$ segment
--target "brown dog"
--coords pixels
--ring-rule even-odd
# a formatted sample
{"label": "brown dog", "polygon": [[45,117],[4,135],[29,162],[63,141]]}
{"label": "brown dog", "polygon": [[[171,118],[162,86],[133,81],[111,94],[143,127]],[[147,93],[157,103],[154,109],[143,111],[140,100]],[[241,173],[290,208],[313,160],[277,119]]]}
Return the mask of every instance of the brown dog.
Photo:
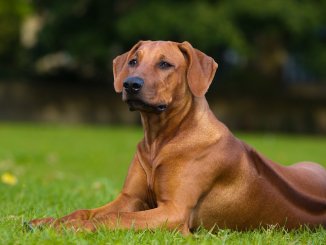
{"label": "brown dog", "polygon": [[30,225],[35,226],[46,224],[61,225],[78,229],[95,230],[98,225],[103,225],[109,228],[122,228],[149,229],[165,226],[170,229],[178,229],[185,234],[201,225],[206,228],[227,228],[244,230],[271,225],[279,225],[291,229],[306,225],[311,227],[326,226],[326,170],[318,164],[303,162],[287,167],[276,164],[262,156],[249,146],[234,137],[231,133],[212,113],[204,96],[214,76],[217,66],[213,59],[193,47],[187,42],[181,43],[158,41],[140,41],[128,52],[116,58],[113,63],[115,91],[122,92],[123,101],[128,104],[130,109],[140,111],[144,132],[144,137],[137,147],[137,151],[132,162],[121,194],[112,202],[102,207],[90,210],[79,210],[60,219],[47,218],[30,221]]}

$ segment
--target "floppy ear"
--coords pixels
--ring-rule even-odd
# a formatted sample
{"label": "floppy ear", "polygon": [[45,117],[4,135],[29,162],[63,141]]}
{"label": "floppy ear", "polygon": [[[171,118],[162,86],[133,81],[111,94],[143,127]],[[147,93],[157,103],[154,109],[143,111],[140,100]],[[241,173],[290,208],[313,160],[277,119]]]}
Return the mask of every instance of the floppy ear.
{"label": "floppy ear", "polygon": [[214,59],[208,56],[202,52],[192,47],[189,42],[182,42],[179,47],[181,51],[185,54],[188,60],[187,79],[189,87],[191,91],[196,97],[200,97],[204,96],[208,89],[212,81],[216,71],[218,64],[214,60]]}
{"label": "floppy ear", "polygon": [[132,47],[131,50],[123,54],[116,57],[113,61],[113,66],[114,84],[114,88],[117,93],[118,93],[122,92],[123,86],[123,81],[127,71],[126,68],[128,60],[128,59],[138,48],[142,43],[142,41],[140,41]]}

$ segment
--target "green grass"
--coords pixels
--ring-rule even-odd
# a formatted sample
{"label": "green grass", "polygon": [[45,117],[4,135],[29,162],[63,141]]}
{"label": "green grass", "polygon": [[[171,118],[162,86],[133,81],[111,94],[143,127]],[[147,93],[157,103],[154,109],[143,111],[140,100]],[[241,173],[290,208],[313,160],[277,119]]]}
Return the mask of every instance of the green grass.
{"label": "green grass", "polygon": [[[236,244],[326,244],[326,229],[320,229],[313,231],[306,229],[289,232],[273,228],[248,232],[236,232],[228,230],[221,230],[216,234],[201,230],[188,237],[183,237],[179,233],[162,230],[137,232],[133,231],[115,231],[100,230],[94,233],[74,233],[69,231],[58,233],[50,229],[32,232],[26,232],[22,227],[23,222],[37,217],[54,216],[58,217],[80,208],[93,208],[104,204],[114,198],[121,188],[130,161],[135,151],[135,145],[142,136],[142,130],[138,128],[75,126],[65,126],[26,124],[10,124],[1,123],[0,128],[0,176],[4,173],[10,173],[16,176],[18,180],[17,184],[12,186],[0,182],[0,244],[110,244],[114,243],[123,244],[221,244],[227,243]],[[311,160],[326,165],[326,137],[299,136],[256,133],[258,134],[237,134],[237,136],[253,146],[258,150],[271,159],[284,164],[288,164],[303,160]]]}

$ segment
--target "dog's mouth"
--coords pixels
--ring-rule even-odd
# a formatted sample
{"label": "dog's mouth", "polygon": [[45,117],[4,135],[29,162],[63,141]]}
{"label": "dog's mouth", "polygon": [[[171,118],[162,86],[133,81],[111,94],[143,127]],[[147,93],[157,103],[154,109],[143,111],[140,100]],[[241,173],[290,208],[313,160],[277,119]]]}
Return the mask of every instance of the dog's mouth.
{"label": "dog's mouth", "polygon": [[153,113],[160,113],[164,112],[167,108],[167,105],[165,104],[161,104],[155,105],[149,104],[141,100],[132,99],[130,99],[125,102],[128,104],[130,112],[131,111],[136,111],[136,110],[148,112]]}

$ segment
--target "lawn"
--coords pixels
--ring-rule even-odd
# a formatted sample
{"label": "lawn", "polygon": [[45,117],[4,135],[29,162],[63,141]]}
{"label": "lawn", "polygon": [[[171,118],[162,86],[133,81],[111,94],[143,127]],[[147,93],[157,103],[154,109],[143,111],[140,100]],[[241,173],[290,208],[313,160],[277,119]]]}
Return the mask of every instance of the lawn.
{"label": "lawn", "polygon": [[[26,232],[22,227],[23,222],[37,217],[54,216],[61,216],[79,208],[91,208],[99,206],[113,199],[121,188],[130,161],[135,151],[136,142],[143,136],[141,128],[43,125],[35,124],[18,124],[0,123],[0,130],[0,199],[0,244],[110,244],[114,243],[123,244],[196,244],[200,243],[209,244],[268,244],[272,243],[283,244],[326,244],[326,229],[320,229],[313,231],[306,229],[289,232],[279,229],[256,230],[251,232],[236,232],[228,230],[220,230],[216,235],[202,229],[190,237],[183,237],[179,233],[162,230],[137,232],[116,230],[112,231],[100,230],[94,233],[75,233],[68,231],[58,233],[50,229],[32,232]],[[297,161],[306,160],[316,161],[326,166],[326,137],[257,133],[253,134],[237,134],[237,136],[253,146],[268,157],[284,164],[290,164]]]}

